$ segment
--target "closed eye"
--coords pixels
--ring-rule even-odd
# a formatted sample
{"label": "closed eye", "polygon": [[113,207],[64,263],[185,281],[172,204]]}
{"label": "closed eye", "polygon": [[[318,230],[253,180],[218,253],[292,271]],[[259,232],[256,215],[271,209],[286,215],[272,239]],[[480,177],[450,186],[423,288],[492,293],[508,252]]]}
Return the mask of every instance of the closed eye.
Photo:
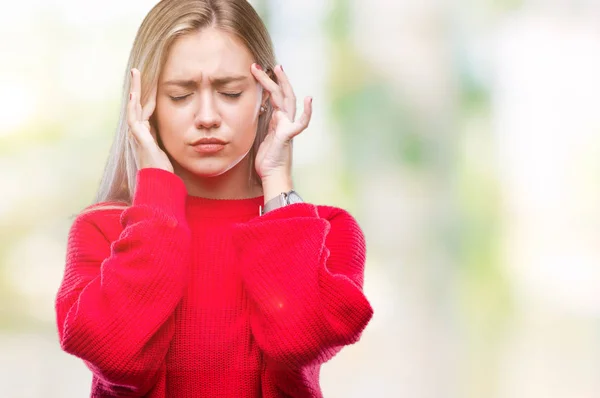
{"label": "closed eye", "polygon": [[240,93],[220,93],[223,95],[227,97],[233,98],[237,98],[241,96],[242,92],[238,92]]}
{"label": "closed eye", "polygon": [[191,95],[192,94],[189,94],[184,96],[174,97],[170,96],[171,99],[176,102],[179,101],[181,101]]}
{"label": "closed eye", "polygon": [[[241,96],[242,92],[238,92],[240,93],[220,93],[223,95],[230,98],[238,98]],[[171,99],[176,102],[181,101],[190,96],[192,94],[188,94],[188,95],[176,97],[170,96]]]}

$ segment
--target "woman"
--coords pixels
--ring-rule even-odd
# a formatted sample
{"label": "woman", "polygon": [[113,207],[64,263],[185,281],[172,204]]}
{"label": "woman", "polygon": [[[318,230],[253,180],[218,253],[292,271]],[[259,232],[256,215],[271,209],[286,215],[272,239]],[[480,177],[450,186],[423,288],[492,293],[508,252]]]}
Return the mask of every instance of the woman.
{"label": "woman", "polygon": [[270,38],[259,16],[245,0],[162,0],[148,13],[139,30],[130,55],[120,123],[96,201],[77,216],[69,233],[65,273],[56,298],[57,325],[62,349],[84,360],[93,373],[92,397],[322,397],[319,385],[319,368],[345,345],[356,342],[372,316],[373,310],[362,292],[365,256],[365,238],[354,218],[342,209],[305,203],[291,188],[291,139],[306,128],[311,118],[311,99],[304,99],[304,112],[297,119],[294,92],[281,66],[276,66]]}

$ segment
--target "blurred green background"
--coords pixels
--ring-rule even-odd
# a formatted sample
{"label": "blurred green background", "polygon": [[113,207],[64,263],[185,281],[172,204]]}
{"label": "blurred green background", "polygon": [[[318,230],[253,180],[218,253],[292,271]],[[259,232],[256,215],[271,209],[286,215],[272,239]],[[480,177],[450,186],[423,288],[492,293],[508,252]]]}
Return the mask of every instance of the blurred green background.
{"label": "blurred green background", "polygon": [[[312,125],[295,142],[295,184],[308,201],[345,207],[358,219],[367,237],[368,251],[365,290],[376,312],[360,343],[346,348],[322,369],[322,386],[326,397],[600,398],[600,49],[600,1],[481,0],[477,1],[341,0],[250,1],[265,19],[273,38],[279,62],[284,65],[299,98],[315,96]],[[0,389],[5,397],[88,397],[92,375],[79,360],[60,351],[54,320],[54,297],[63,275],[67,233],[74,215],[93,200],[114,133],[128,54],[139,24],[156,1],[140,0],[91,2],[36,0],[12,3],[10,12],[0,13],[0,182]]]}

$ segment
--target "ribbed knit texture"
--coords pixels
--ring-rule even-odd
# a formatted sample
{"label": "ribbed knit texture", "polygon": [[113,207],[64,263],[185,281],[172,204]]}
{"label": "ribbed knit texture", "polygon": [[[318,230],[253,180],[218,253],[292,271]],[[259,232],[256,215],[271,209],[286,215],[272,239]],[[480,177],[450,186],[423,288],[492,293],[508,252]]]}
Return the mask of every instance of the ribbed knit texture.
{"label": "ribbed knit texture", "polygon": [[189,196],[182,180],[174,174],[160,169],[147,168],[139,171],[133,205],[123,210],[101,210],[82,213],[75,220],[69,232],[65,272],[56,299],[57,326],[62,349],[82,359],[93,373],[91,397],[144,397],[159,398],[234,397],[238,398],[321,397],[319,374],[321,364],[333,357],[344,346],[356,342],[374,313],[362,291],[365,256],[365,238],[354,218],[342,209],[305,203],[295,204],[258,216],[263,197],[239,200],[217,200]]}

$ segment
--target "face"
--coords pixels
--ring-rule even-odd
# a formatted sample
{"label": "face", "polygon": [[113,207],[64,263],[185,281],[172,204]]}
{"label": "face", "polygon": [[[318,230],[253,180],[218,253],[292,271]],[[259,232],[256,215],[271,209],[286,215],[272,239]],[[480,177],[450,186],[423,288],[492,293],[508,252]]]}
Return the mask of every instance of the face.
{"label": "face", "polygon": [[[208,28],[179,38],[173,43],[158,82],[155,122],[165,150],[170,156],[176,169],[182,169],[199,177],[213,177],[223,174],[239,164],[249,152],[255,139],[260,107],[264,101],[262,88],[252,75],[250,69],[254,60],[248,49],[231,34],[212,28]],[[221,144],[192,145],[202,139],[217,139]]]}

